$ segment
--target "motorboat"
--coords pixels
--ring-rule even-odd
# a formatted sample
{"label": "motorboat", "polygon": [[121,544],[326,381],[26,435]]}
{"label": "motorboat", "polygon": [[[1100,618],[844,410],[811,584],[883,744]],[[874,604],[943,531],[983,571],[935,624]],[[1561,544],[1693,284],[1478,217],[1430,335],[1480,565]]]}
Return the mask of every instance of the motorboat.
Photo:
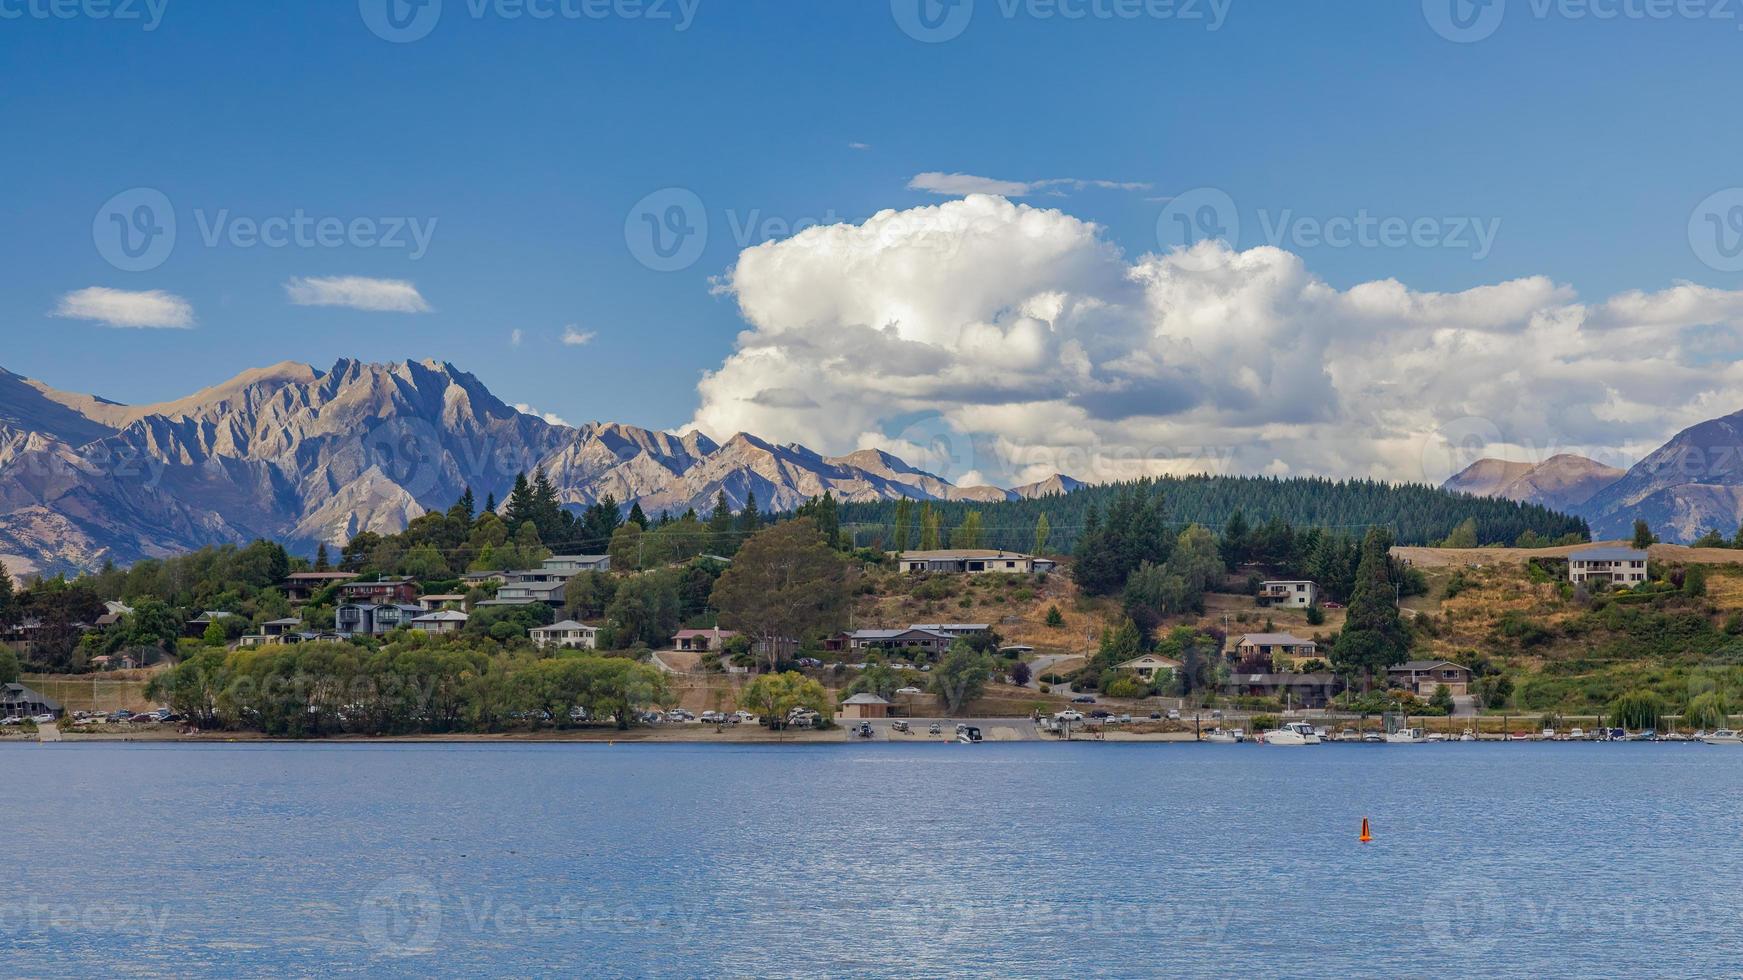
{"label": "motorboat", "polygon": [[1387,740],[1384,735],[1378,732],[1364,732],[1360,740],[1365,743],[1383,743]]}
{"label": "motorboat", "polygon": [[1427,741],[1422,728],[1405,728],[1385,735],[1385,744],[1420,744]]}
{"label": "motorboat", "polygon": [[1448,737],[1445,733],[1437,732],[1426,735],[1426,741],[1433,743],[1444,742],[1448,740]]}
{"label": "motorboat", "polygon": [[1237,744],[1244,741],[1244,737],[1234,732],[1219,727],[1213,729],[1204,736],[1204,741],[1214,744]]}
{"label": "motorboat", "polygon": [[983,739],[980,727],[965,725],[958,725],[956,731],[956,739],[959,743],[970,744],[980,743]]}
{"label": "motorboat", "polygon": [[1478,740],[1476,735],[1473,730],[1466,728],[1461,734],[1458,739],[1459,742],[1474,742]]}
{"label": "motorboat", "polygon": [[1710,745],[1738,745],[1743,744],[1743,733],[1729,729],[1719,729],[1703,737],[1700,741]]}
{"label": "motorboat", "polygon": [[1321,744],[1321,739],[1310,724],[1305,722],[1289,722],[1276,729],[1263,733],[1264,744],[1284,746],[1300,746]]}
{"label": "motorboat", "polygon": [[1349,728],[1345,728],[1339,732],[1334,736],[1333,740],[1339,742],[1361,742],[1361,735],[1356,730]]}

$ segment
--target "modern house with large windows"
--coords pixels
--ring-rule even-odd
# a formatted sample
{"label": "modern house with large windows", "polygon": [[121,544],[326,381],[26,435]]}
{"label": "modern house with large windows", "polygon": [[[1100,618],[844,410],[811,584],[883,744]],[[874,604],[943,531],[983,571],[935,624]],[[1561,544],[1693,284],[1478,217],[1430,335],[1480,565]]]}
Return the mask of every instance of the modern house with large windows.
{"label": "modern house with large windows", "polygon": [[1574,551],[1568,555],[1570,581],[1576,584],[1589,583],[1601,583],[1631,587],[1647,581],[1649,556],[1648,551],[1616,546],[1600,546]]}

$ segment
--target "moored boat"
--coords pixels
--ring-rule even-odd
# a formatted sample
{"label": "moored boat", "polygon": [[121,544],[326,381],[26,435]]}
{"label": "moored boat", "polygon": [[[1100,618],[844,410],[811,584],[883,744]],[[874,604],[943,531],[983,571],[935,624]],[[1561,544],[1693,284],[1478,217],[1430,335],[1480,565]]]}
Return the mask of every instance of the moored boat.
{"label": "moored boat", "polygon": [[1743,733],[1729,729],[1719,729],[1701,738],[1702,743],[1712,745],[1743,745]]}
{"label": "moored boat", "polygon": [[1305,722],[1289,722],[1278,728],[1264,733],[1263,742],[1268,745],[1291,746],[1318,745],[1322,742],[1311,725]]}

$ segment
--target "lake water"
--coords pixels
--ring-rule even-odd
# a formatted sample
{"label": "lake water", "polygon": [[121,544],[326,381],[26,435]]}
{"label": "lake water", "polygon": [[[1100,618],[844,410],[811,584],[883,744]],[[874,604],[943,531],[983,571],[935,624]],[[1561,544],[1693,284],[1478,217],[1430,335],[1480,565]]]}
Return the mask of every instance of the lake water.
{"label": "lake water", "polygon": [[[895,746],[473,745],[9,745],[0,747],[9,894],[0,900],[0,961],[12,975],[544,974],[564,969],[592,976],[771,975],[1441,975],[1578,976],[1737,974],[1742,967],[1743,749],[1669,744],[1340,746],[1297,749],[1106,743]],[[1377,839],[1356,842],[1365,815]]]}

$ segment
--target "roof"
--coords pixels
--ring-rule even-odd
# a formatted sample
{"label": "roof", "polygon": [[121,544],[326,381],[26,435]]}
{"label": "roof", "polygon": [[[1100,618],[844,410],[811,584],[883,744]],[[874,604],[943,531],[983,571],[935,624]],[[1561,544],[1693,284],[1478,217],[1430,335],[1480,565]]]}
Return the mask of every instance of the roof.
{"label": "roof", "polygon": [[359,577],[357,573],[337,571],[307,571],[292,573],[287,576],[287,581],[321,581],[347,579],[353,579]]}
{"label": "roof", "polygon": [[62,707],[60,703],[18,683],[8,683],[4,685],[4,690],[7,700],[14,702],[25,702],[42,705],[52,710],[58,710]]}
{"label": "roof", "polygon": [[901,553],[901,560],[924,560],[978,559],[995,558],[1027,559],[1033,557],[1020,552],[990,549],[946,549],[944,550],[918,551],[906,551]]}
{"label": "roof", "polygon": [[861,692],[842,701],[842,705],[890,705],[890,701],[874,693],[868,692]]}
{"label": "roof", "polygon": [[216,619],[232,617],[237,614],[225,611],[211,611],[209,610],[189,621],[192,622],[210,622]]}
{"label": "roof", "polygon": [[1336,674],[1328,673],[1301,674],[1255,673],[1238,673],[1230,676],[1228,683],[1238,685],[1292,686],[1326,686],[1341,683],[1341,679]]}
{"label": "roof", "polygon": [[716,634],[723,637],[733,637],[739,634],[734,630],[722,630],[717,629],[681,629],[674,634],[673,639],[682,639],[706,636],[712,636]]}
{"label": "roof", "polygon": [[935,639],[950,640],[955,638],[935,629],[915,626],[901,629],[864,629],[854,631],[848,635],[854,639],[892,639],[917,633],[929,636]]}
{"label": "roof", "polygon": [[277,625],[294,626],[301,625],[303,621],[300,617],[288,617],[269,621],[262,625]]}
{"label": "roof", "polygon": [[348,581],[341,584],[341,589],[365,589],[373,587],[392,587],[410,584],[416,584],[414,579],[407,577],[391,578],[366,581]]}
{"label": "roof", "polygon": [[942,623],[944,624],[912,624],[909,629],[949,632],[954,631],[977,632],[983,632],[990,629],[990,624]]}
{"label": "roof", "polygon": [[1298,637],[1285,631],[1284,633],[1254,633],[1242,635],[1241,645],[1249,643],[1256,645],[1315,645],[1314,641]]}
{"label": "roof", "polygon": [[1155,654],[1145,654],[1117,665],[1115,669],[1129,669],[1141,666],[1163,665],[1176,669],[1182,666],[1181,662]]}
{"label": "roof", "polygon": [[1416,671],[1430,670],[1444,665],[1454,667],[1463,670],[1469,670],[1461,665],[1445,660],[1413,660],[1387,668],[1389,672]]}
{"label": "roof", "polygon": [[1266,579],[1262,581],[1261,585],[1305,584],[1310,585],[1316,584],[1311,580]]}
{"label": "roof", "polygon": [[481,580],[499,576],[505,576],[508,572],[500,570],[492,571],[479,571],[462,573],[462,580],[475,579]]}
{"label": "roof", "polygon": [[606,554],[598,554],[596,555],[554,555],[543,560],[543,564],[560,563],[597,563],[608,561],[610,556]]}
{"label": "roof", "polygon": [[534,633],[545,632],[578,631],[590,631],[597,632],[599,627],[589,626],[574,620],[566,620],[548,626],[536,627],[529,631]]}
{"label": "roof", "polygon": [[1649,556],[1647,551],[1615,546],[1599,546],[1569,552],[1568,560],[1647,560]]}
{"label": "roof", "polygon": [[465,622],[469,618],[466,613],[452,610],[443,610],[428,613],[415,617],[411,622]]}

